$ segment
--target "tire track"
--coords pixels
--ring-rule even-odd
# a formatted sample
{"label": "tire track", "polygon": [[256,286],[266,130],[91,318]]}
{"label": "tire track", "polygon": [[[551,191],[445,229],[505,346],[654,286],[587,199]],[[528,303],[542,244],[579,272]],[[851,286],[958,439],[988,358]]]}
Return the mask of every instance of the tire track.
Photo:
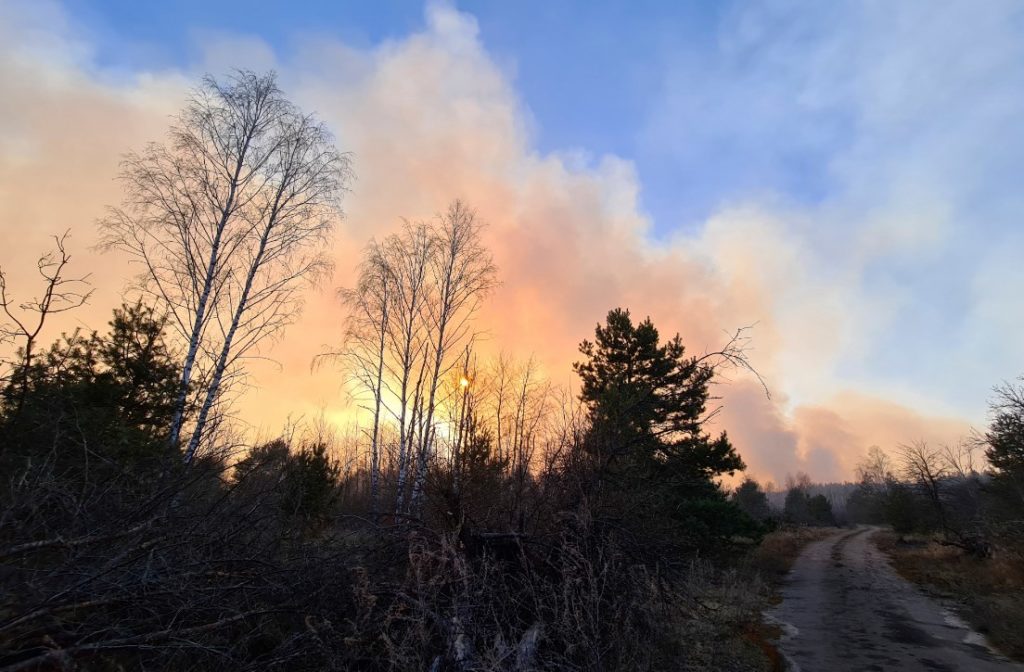
{"label": "tire track", "polygon": [[778,646],[791,669],[804,672],[865,671],[990,672],[1013,671],[1024,672],[1024,667],[1004,659],[984,644],[984,638],[953,616],[949,608],[931,599],[895,573],[885,556],[869,541],[877,528],[861,527],[851,531],[841,531],[804,549],[784,583],[782,603],[766,614],[767,619],[778,624],[783,633]]}

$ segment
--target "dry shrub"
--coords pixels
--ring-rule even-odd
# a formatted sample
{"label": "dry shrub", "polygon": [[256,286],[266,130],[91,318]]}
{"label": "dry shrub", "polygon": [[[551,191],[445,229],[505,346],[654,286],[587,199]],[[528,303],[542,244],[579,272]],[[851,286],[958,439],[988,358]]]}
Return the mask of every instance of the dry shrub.
{"label": "dry shrub", "polygon": [[321,541],[310,543],[291,533],[291,520],[256,496],[243,495],[223,478],[225,470],[215,461],[175,472],[171,465],[144,478],[122,473],[94,481],[58,473],[45,461],[25,465],[4,485],[0,523],[0,581],[5,588],[0,604],[0,667],[7,670],[81,666],[86,669],[159,667],[165,669],[242,669],[251,664],[271,669],[295,658],[311,635],[302,618],[319,610],[318,597],[327,591],[343,597],[347,590],[338,590],[339,578],[326,571],[328,547]]}
{"label": "dry shrub", "polygon": [[305,512],[281,503],[296,492],[289,460],[269,460],[247,473],[214,458],[181,470],[178,460],[144,475],[124,472],[93,480],[78,472],[61,473],[47,460],[23,464],[3,483],[0,517],[0,668],[231,670],[503,671],[762,670],[764,659],[746,638],[764,602],[765,588],[748,572],[701,560],[664,562],[638,553],[634,537],[590,516],[583,505],[540,516],[538,526],[524,532],[447,529],[402,521],[378,526],[329,502],[311,526]]}
{"label": "dry shrub", "polygon": [[[588,548],[565,537],[558,546],[544,547],[524,542],[519,557],[510,562],[485,553],[477,558],[467,557],[461,544],[454,539],[418,537],[410,541],[407,569],[403,582],[394,592],[383,619],[382,640],[386,643],[387,669],[520,670],[625,670],[652,669],[657,643],[662,637],[663,610],[670,608],[658,583],[644,568],[625,564],[617,553],[607,548]],[[388,597],[380,585],[381,597]]]}
{"label": "dry shrub", "polygon": [[0,669],[105,669],[242,670],[492,671],[763,670],[763,658],[745,638],[764,601],[764,587],[747,572],[697,560],[664,562],[638,553],[635,538],[589,516],[585,506],[548,508],[535,527],[523,532],[447,529],[398,521],[392,526],[372,524],[328,501],[312,526],[305,511],[281,504],[296,491],[288,460],[269,460],[254,471],[234,470],[221,460],[209,459],[182,470],[178,459],[144,474],[115,471],[101,479],[57,471],[48,459],[21,464],[3,483],[0,519]]}
{"label": "dry shrub", "polygon": [[693,561],[689,568],[679,596],[680,604],[685,605],[683,616],[675,622],[676,638],[686,648],[685,655],[680,657],[680,670],[764,670],[767,662],[760,645],[751,635],[758,625],[761,612],[767,601],[768,589],[759,577],[741,568],[721,570],[706,561]]}
{"label": "dry shrub", "polygon": [[[467,544],[456,535],[437,535],[423,529],[401,541],[405,554],[382,563],[402,572],[389,582],[380,564],[360,570],[353,583],[357,612],[346,631],[337,630],[328,649],[345,647],[349,655],[364,662],[359,669],[402,670],[551,671],[702,670],[764,670],[764,657],[743,638],[764,603],[764,586],[741,570],[721,571],[706,561],[693,561],[682,574],[670,577],[632,560],[614,538],[598,535],[579,518],[551,537],[515,537],[517,552],[514,556]],[[506,534],[486,538],[507,542]]]}

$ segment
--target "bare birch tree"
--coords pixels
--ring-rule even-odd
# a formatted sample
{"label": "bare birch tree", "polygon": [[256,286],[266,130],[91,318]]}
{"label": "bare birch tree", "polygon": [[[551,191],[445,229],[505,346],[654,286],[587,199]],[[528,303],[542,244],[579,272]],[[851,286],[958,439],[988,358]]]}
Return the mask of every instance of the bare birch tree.
{"label": "bare birch tree", "polygon": [[484,297],[496,284],[496,266],[481,240],[482,225],[474,211],[457,199],[439,219],[437,229],[437,253],[432,259],[431,268],[432,280],[436,290],[435,301],[429,304],[429,332],[431,336],[431,374],[428,381],[424,429],[420,434],[420,441],[417,451],[417,470],[411,500],[412,512],[419,509],[434,437],[434,416],[438,402],[437,393],[440,382],[457,362],[456,357],[472,335],[472,321]]}
{"label": "bare birch tree", "polygon": [[376,241],[371,241],[360,264],[357,282],[354,288],[340,288],[338,294],[341,303],[348,309],[342,350],[327,353],[318,360],[325,358],[341,362],[346,372],[361,392],[369,393],[371,405],[367,408],[371,413],[369,478],[372,516],[378,518],[380,510],[381,434],[382,413],[385,409],[385,377],[387,373],[388,336],[391,317],[393,284],[392,270],[389,266],[382,245]]}
{"label": "bare birch tree", "polygon": [[400,514],[404,510],[406,484],[412,463],[413,444],[417,428],[428,338],[424,316],[425,306],[430,299],[429,267],[434,251],[434,241],[429,229],[424,223],[406,223],[401,234],[389,236],[384,245],[385,258],[392,280],[390,319],[388,326],[389,382],[385,384],[395,401],[390,411],[399,427],[395,512]]}
{"label": "bare birch tree", "polygon": [[395,515],[404,515],[418,511],[428,465],[434,450],[438,407],[447,401],[442,383],[468,350],[473,335],[472,322],[484,295],[494,286],[496,269],[480,238],[481,226],[474,212],[458,200],[432,222],[406,222],[401,231],[368,246],[355,288],[341,290],[341,299],[348,309],[343,349],[327,355],[343,358],[350,378],[371,403],[370,458],[371,501],[376,512],[381,476],[381,437],[385,423],[397,430],[397,453],[394,457]]}
{"label": "bare birch tree", "polygon": [[293,319],[300,304],[302,282],[320,277],[329,267],[323,252],[337,211],[339,195],[351,173],[348,158],[336,151],[326,128],[312,116],[304,114],[283,96],[273,75],[240,71],[220,82],[207,76],[171,127],[166,143],[152,143],[141,152],[127,155],[122,167],[125,201],[102,222],[107,246],[129,252],[143,267],[140,286],[166,307],[186,346],[177,404],[168,437],[173,446],[180,443],[189,391],[194,379],[202,380],[201,402],[183,458],[192,461],[222,390],[226,374],[263,339],[277,333]]}
{"label": "bare birch tree", "polygon": [[536,361],[532,357],[514,371],[511,404],[512,415],[506,432],[507,442],[505,452],[508,460],[512,489],[512,503],[509,511],[510,523],[521,530],[523,526],[522,508],[539,438],[541,434],[541,424],[548,413],[551,390],[550,383],[539,378]]}
{"label": "bare birch tree", "polygon": [[461,367],[455,371],[456,375],[453,387],[458,390],[457,397],[454,404],[450,404],[449,423],[454,430],[451,442],[450,454],[452,481],[452,490],[457,498],[460,494],[462,477],[465,460],[465,448],[467,441],[467,434],[470,428],[470,412],[475,412],[475,391],[471,389],[472,384],[479,380],[478,371],[475,361],[471,364],[471,350],[467,346]]}

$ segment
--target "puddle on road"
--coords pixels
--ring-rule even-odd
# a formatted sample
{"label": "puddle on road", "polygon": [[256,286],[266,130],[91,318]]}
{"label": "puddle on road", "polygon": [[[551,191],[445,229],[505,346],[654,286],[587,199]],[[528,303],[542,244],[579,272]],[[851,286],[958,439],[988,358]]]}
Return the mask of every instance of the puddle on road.
{"label": "puddle on road", "polygon": [[966,633],[962,641],[963,643],[981,647],[986,649],[990,652],[1001,657],[1001,654],[991,646],[983,635],[971,629],[971,626],[964,621],[957,615],[949,609],[944,608],[941,612],[946,623],[952,627],[965,631]]}
{"label": "puddle on road", "polygon": [[770,614],[764,614],[765,621],[779,628],[782,632],[778,640],[778,651],[785,661],[786,665],[785,669],[791,672],[801,672],[801,667],[782,649],[785,643],[794,639],[800,634],[800,631],[795,625],[781,620]]}
{"label": "puddle on road", "polygon": [[797,637],[800,632],[798,628],[792,624],[774,619],[772,619],[777,626],[783,631],[782,639],[791,639]]}

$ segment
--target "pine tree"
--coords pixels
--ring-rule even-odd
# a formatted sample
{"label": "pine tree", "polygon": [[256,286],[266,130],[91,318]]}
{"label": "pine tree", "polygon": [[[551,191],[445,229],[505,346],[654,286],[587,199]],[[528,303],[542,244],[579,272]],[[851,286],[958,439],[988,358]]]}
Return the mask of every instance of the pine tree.
{"label": "pine tree", "polygon": [[996,398],[991,405],[992,421],[984,437],[986,458],[993,469],[996,489],[1010,509],[1009,513],[1012,517],[1024,509],[1024,385],[1006,384],[996,389]]}
{"label": "pine tree", "polygon": [[627,310],[617,309],[609,311],[605,325],[597,325],[594,342],[584,340],[579,349],[586,359],[573,365],[582,381],[581,399],[589,409],[590,431],[585,444],[594,461],[598,480],[605,485],[618,505],[629,507],[631,518],[641,518],[702,545],[744,530],[750,523],[728,499],[714,479],[744,469],[744,464],[724,432],[714,438],[704,430],[713,368],[688,355],[678,335],[664,343],[649,318],[635,326]]}
{"label": "pine tree", "polygon": [[741,510],[754,520],[763,521],[771,518],[771,511],[766,493],[756,481],[747,477],[736,489],[733,494],[732,500]]}
{"label": "pine tree", "polygon": [[605,463],[625,461],[661,471],[668,471],[695,481],[706,481],[726,473],[731,474],[746,467],[724,433],[714,439],[702,429],[714,370],[693,357],[687,357],[679,335],[662,344],[657,330],[649,318],[634,326],[628,310],[616,309],[609,312],[606,325],[597,325],[594,342],[584,341],[579,350],[588,359],[573,366],[583,382],[581,398],[588,407],[593,437],[589,444]]}
{"label": "pine tree", "polygon": [[[2,395],[0,410],[0,430],[13,455],[28,455],[57,448],[61,462],[73,466],[74,462],[84,460],[89,452],[103,459],[122,464],[141,458],[156,457],[163,454],[164,434],[170,422],[177,389],[178,362],[164,341],[164,322],[147,307],[138,304],[123,306],[115,311],[108,334],[91,333],[88,337],[77,331],[63,336],[16,378],[12,376]],[[23,384],[25,392],[23,401],[20,390]]]}

